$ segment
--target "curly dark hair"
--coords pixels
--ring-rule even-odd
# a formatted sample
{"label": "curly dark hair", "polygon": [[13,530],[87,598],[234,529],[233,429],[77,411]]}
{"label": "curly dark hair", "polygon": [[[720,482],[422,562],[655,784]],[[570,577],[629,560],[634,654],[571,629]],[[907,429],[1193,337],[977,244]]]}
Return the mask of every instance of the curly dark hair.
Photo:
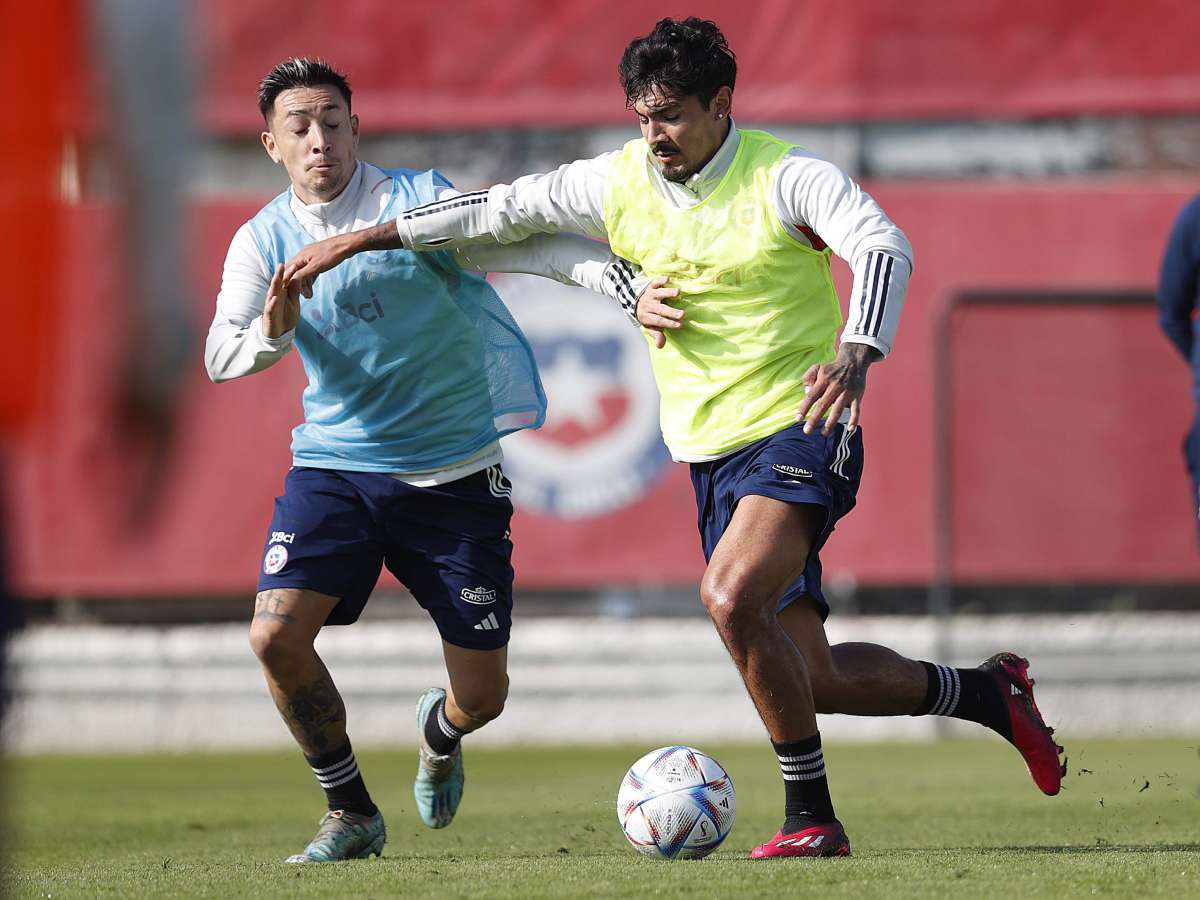
{"label": "curly dark hair", "polygon": [[346,76],[323,59],[303,57],[286,59],[275,66],[261,81],[258,92],[258,105],[263,116],[268,122],[277,96],[287,90],[299,87],[331,86],[338,90],[346,102],[348,110],[351,103],[351,89]]}
{"label": "curly dark hair", "polygon": [[727,85],[732,91],[736,78],[736,59],[719,27],[712,21],[691,17],[679,21],[669,18],[659,20],[650,34],[633,40],[624,51],[618,67],[619,78],[625,93],[628,108],[651,92],[660,91],[680,99],[695,94],[706,109],[720,88]]}

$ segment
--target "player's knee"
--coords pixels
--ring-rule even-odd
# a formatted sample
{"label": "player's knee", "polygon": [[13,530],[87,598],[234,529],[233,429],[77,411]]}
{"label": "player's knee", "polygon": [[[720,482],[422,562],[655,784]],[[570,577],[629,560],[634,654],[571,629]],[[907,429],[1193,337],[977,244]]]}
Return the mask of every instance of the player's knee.
{"label": "player's knee", "polygon": [[312,645],[305,635],[299,634],[296,630],[279,621],[254,619],[249,632],[249,643],[255,655],[269,671],[282,671],[301,661],[311,651]]}
{"label": "player's knee", "polygon": [[701,583],[701,599],[714,624],[725,635],[735,635],[752,631],[766,624],[767,619],[761,597],[755,595],[746,579],[735,572],[717,572],[709,570]]}

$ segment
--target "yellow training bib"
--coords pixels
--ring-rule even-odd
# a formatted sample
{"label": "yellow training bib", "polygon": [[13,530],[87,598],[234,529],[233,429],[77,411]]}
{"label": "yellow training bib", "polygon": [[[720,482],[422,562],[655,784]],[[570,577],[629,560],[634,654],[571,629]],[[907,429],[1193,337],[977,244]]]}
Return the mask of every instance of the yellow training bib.
{"label": "yellow training bib", "polygon": [[675,208],[651,182],[644,139],[627,142],[608,175],[605,200],[605,222],[613,252],[640,265],[648,276],[667,276],[680,291],[680,304],[685,314],[682,329],[668,331],[666,347],[649,351],[661,398],[660,421],[664,439],[676,459],[693,460],[717,456],[791,426],[803,395],[802,377],[810,365],[833,360],[842,316],[830,275],[828,250],[818,252],[794,239],[779,221],[771,200],[772,173],[792,147],[763,132],[743,130],[731,168],[710,196],[693,208]]}

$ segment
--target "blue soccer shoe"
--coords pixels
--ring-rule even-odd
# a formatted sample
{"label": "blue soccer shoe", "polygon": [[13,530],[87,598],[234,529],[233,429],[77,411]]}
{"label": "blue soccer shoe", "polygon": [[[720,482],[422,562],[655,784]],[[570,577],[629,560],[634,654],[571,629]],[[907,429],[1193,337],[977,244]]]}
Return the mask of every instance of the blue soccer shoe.
{"label": "blue soccer shoe", "polygon": [[416,720],[419,739],[419,763],[414,785],[414,797],[419,815],[423,823],[430,828],[444,828],[451,823],[462,798],[465,779],[461,745],[448,755],[437,755],[429,748],[424,735],[425,724],[433,707],[446,696],[445,690],[440,688],[430,688],[419,698],[416,708]]}
{"label": "blue soccer shoe", "polygon": [[379,812],[370,817],[341,810],[329,811],[321,820],[318,832],[302,853],[289,856],[285,862],[292,864],[322,863],[351,859],[366,859],[373,855],[380,856],[386,840],[386,829],[383,817]]}

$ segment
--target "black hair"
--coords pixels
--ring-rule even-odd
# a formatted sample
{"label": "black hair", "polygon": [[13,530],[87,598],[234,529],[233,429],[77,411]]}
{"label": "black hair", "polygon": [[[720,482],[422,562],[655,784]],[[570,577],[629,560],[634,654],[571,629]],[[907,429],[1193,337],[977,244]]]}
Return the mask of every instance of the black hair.
{"label": "black hair", "polygon": [[714,22],[693,17],[679,21],[666,17],[659,21],[650,34],[633,40],[625,49],[618,67],[619,76],[629,107],[653,91],[661,91],[679,99],[695,94],[706,109],[722,86],[734,88],[736,77],[736,60],[724,36]]}
{"label": "black hair", "polygon": [[349,110],[351,102],[351,90],[347,77],[321,58],[289,58],[275,66],[261,81],[258,93],[259,108],[265,120],[269,121],[275,100],[280,93],[293,88],[304,87],[331,86],[337,89],[345,100]]}

